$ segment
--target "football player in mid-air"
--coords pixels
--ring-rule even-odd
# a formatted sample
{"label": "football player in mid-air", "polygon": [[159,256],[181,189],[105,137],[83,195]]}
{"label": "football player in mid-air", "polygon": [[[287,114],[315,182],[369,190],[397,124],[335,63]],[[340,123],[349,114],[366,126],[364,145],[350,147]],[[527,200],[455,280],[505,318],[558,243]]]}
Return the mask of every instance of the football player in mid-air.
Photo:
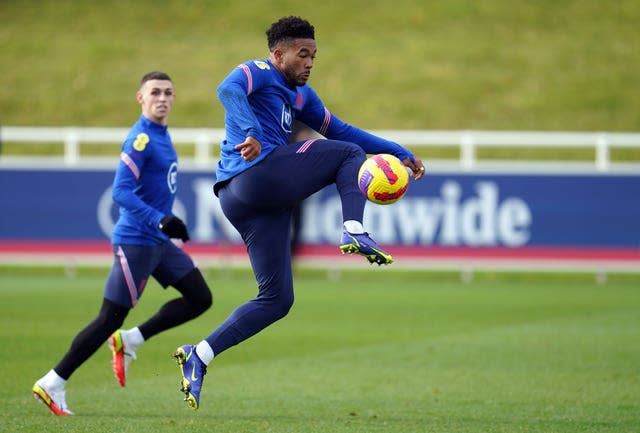
{"label": "football player in mid-air", "polygon": [[[177,186],[177,155],[167,128],[167,120],[175,98],[173,84],[169,76],[162,72],[151,72],[143,76],[136,98],[142,109],[142,115],[133,126],[124,142],[113,184],[113,199],[120,207],[120,214],[112,235],[114,263],[105,285],[102,306],[96,318],[77,334],[67,352],[55,367],[35,382],[32,388],[33,395],[45,404],[56,415],[73,415],[66,403],[65,386],[72,373],[90,357],[107,340],[112,353],[112,366],[116,381],[125,387],[129,364],[136,356],[136,351],[142,343],[158,333],[181,324],[198,316],[211,306],[212,298],[210,290],[201,273],[184,251],[173,243],[169,238],[180,239],[185,242],[189,240],[188,230],[183,221],[171,213]],[[167,302],[147,322],[129,330],[119,330],[129,312],[138,302],[151,275],[164,287],[173,286],[182,296]]]}
{"label": "football player in mid-air", "polygon": [[[216,329],[197,345],[182,345],[173,353],[181,369],[181,386],[188,404],[195,410],[200,404],[200,393],[207,365],[224,351],[252,336],[287,314],[294,301],[290,237],[291,214],[295,204],[328,185],[335,184],[341,199],[344,229],[339,247],[341,251],[363,255],[370,263],[389,264],[393,258],[372,240],[362,226],[365,200],[356,183],[358,171],[367,154],[389,153],[398,157],[411,171],[416,181],[424,175],[424,164],[399,144],[375,136],[342,121],[326,108],[314,90],[307,84],[316,54],[314,28],[308,21],[291,15],[276,22],[267,30],[269,59],[248,61],[235,68],[218,87],[218,96],[225,110],[226,139],[222,143],[214,190],[219,199],[224,214],[241,235],[246,245],[258,286],[258,293],[256,298],[240,306]],[[311,139],[288,144],[294,118],[329,139]]]}

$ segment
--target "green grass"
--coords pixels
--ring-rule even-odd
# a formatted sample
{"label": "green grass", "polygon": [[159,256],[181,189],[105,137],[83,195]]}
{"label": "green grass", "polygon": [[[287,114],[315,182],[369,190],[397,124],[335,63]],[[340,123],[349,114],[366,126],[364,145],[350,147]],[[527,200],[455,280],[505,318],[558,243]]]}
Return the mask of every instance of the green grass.
{"label": "green grass", "polygon": [[[140,76],[152,69],[166,70],[174,79],[178,98],[169,123],[174,127],[223,127],[223,113],[214,89],[236,64],[249,59],[268,56],[264,31],[275,19],[294,13],[309,19],[315,26],[319,50],[311,82],[327,106],[342,119],[366,129],[624,131],[639,131],[640,81],[635,78],[640,67],[640,1],[621,0],[611,4],[597,0],[582,0],[513,2],[505,0],[378,1],[302,2],[291,0],[257,0],[248,5],[241,2],[200,0],[190,1],[169,0],[164,2],[111,0],[101,2],[38,0],[28,2],[0,1],[0,57],[0,77],[0,124],[23,126],[130,126],[140,113],[133,96]],[[593,161],[593,149],[520,148],[480,149],[478,159],[516,159]],[[60,154],[61,146],[4,142],[1,149],[3,155]],[[427,161],[459,158],[459,149],[428,146],[415,149],[416,154]],[[117,156],[120,142],[109,146],[82,145],[82,156]],[[639,149],[612,149],[612,161],[640,162]],[[180,146],[182,157],[193,156],[192,146]]]}
{"label": "green grass", "polygon": [[[214,288],[215,306],[200,318],[149,340],[139,351],[139,359],[131,366],[129,386],[121,390],[112,378],[106,346],[80,368],[67,384],[67,401],[78,416],[58,420],[30,396],[30,385],[60,359],[74,334],[92,318],[99,305],[106,269],[79,269],[75,278],[67,277],[62,269],[0,268],[0,355],[4,373],[0,380],[1,432],[69,432],[298,432],[637,432],[640,428],[640,277],[611,275],[606,285],[597,285],[592,275],[478,274],[472,283],[462,284],[455,274],[378,270],[370,272],[344,271],[339,279],[327,279],[322,272],[297,271],[296,304],[288,317],[214,360],[207,375],[199,412],[188,410],[178,391],[178,371],[169,354],[177,345],[198,342],[239,303],[254,296],[254,281],[249,272],[210,270],[206,277]],[[172,295],[152,283],[126,322],[127,327],[140,323]]]}
{"label": "green grass", "polygon": [[466,0],[411,1],[347,0],[339,2],[302,2],[291,0],[253,1],[249,7],[243,2],[198,0],[188,2],[169,0],[163,2],[114,0],[100,2],[37,0],[26,2],[0,1],[0,77],[0,112],[2,125],[125,126],[132,124],[140,110],[133,97],[141,74],[153,69],[167,70],[175,81],[178,98],[170,121],[173,126],[222,127],[222,110],[214,95],[216,86],[238,62],[267,55],[264,31],[278,17],[295,13],[307,18],[316,26],[319,51],[311,83],[336,115],[367,129],[440,129],[638,131],[640,50],[640,3],[634,0],[622,0],[612,3],[598,0],[530,1],[485,0],[481,2]]}

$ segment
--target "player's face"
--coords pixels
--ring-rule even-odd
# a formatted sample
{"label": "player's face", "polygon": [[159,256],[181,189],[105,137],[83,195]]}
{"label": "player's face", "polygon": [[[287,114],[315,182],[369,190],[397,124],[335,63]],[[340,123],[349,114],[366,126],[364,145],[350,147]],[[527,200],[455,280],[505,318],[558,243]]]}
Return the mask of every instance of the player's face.
{"label": "player's face", "polygon": [[167,122],[168,115],[172,107],[175,97],[173,86],[171,81],[165,80],[150,80],[145,82],[137,93],[136,97],[142,108],[143,115],[154,122],[165,125]]}
{"label": "player's face", "polygon": [[299,86],[303,85],[308,81],[317,50],[315,39],[295,39],[290,43],[282,48],[281,59],[281,70],[285,76],[289,83]]}

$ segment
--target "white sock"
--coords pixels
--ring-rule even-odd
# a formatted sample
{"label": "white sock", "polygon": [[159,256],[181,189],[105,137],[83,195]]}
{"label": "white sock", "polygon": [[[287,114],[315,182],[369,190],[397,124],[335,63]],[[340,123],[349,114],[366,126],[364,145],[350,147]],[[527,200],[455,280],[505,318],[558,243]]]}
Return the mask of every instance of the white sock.
{"label": "white sock", "polygon": [[359,234],[364,233],[364,229],[362,223],[358,221],[354,220],[349,220],[344,222],[344,228],[350,233],[355,234]]}
{"label": "white sock", "polygon": [[214,353],[210,345],[204,340],[197,345],[195,350],[197,355],[204,364],[207,365],[212,361],[214,357]]}
{"label": "white sock", "polygon": [[52,368],[47,374],[38,381],[39,382],[46,387],[52,389],[60,389],[65,387],[67,381],[58,375]]}
{"label": "white sock", "polygon": [[145,341],[143,336],[140,331],[138,327],[135,327],[131,329],[126,331],[121,331],[123,336],[126,340],[126,344],[131,348],[135,350],[139,346]]}

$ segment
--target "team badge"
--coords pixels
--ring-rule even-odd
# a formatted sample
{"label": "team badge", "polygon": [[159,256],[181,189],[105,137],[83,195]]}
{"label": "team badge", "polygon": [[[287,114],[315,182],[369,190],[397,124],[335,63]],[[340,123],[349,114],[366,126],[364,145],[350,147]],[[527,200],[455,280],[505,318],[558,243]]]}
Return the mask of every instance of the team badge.
{"label": "team badge", "polygon": [[291,133],[292,131],[292,124],[293,118],[291,110],[291,107],[287,104],[283,104],[282,108],[281,117],[281,126],[283,130],[287,133]]}
{"label": "team badge", "polygon": [[143,151],[146,147],[146,146],[149,141],[149,137],[148,135],[144,133],[139,133],[141,134],[138,134],[133,144],[134,149],[138,151]]}
{"label": "team badge", "polygon": [[173,162],[169,168],[167,175],[167,184],[169,189],[171,193],[175,193],[177,189],[177,175],[178,171],[177,164],[176,162]]}
{"label": "team badge", "polygon": [[253,62],[259,69],[264,70],[269,70],[270,68],[267,62],[257,60]]}

